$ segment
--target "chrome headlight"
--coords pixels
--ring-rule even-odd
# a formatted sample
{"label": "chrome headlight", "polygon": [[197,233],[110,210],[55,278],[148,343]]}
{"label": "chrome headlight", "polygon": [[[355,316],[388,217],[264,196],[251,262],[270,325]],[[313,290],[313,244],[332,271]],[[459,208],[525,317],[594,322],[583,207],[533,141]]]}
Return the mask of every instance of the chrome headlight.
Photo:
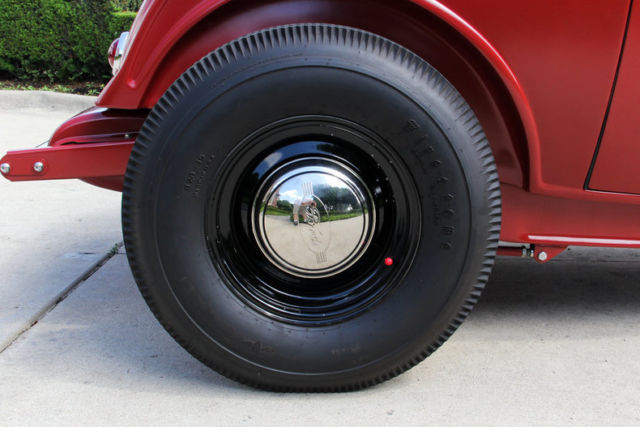
{"label": "chrome headlight", "polygon": [[108,59],[109,63],[112,68],[113,75],[115,75],[120,69],[122,65],[127,44],[129,36],[129,32],[123,32],[118,39],[114,40],[110,46],[108,52]]}

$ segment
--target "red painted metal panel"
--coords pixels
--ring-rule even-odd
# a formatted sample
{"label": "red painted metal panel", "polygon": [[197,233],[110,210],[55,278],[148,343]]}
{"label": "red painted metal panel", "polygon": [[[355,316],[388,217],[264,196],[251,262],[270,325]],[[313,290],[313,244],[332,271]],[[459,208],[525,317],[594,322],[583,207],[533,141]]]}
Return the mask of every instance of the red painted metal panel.
{"label": "red painted metal panel", "polygon": [[[539,154],[532,150],[532,191],[544,194],[585,198],[596,198],[600,196],[581,192],[597,142],[609,97],[620,52],[629,6],[629,1],[594,0],[586,2],[582,0],[567,0],[517,1],[489,0],[481,2],[471,2],[464,0],[444,0],[445,4],[461,16],[484,37],[501,54],[518,80],[531,106],[540,141]],[[535,155],[540,157],[537,168]]]}
{"label": "red painted metal panel", "polygon": [[[536,245],[559,246],[571,245],[588,246],[632,247],[640,249],[640,205],[634,204],[603,202],[570,199],[532,194],[510,185],[501,186],[503,219],[501,231],[501,241],[531,243]],[[640,196],[630,196],[639,199]]]}
{"label": "red painted metal panel", "polygon": [[616,87],[605,129],[596,161],[588,187],[595,190],[615,192],[640,194],[640,176],[638,172],[640,165],[640,5],[635,5],[633,9]]}
{"label": "red painted metal panel", "polygon": [[[216,9],[225,2],[204,2],[193,0],[170,5],[160,1],[146,4],[145,21],[137,20],[132,31],[134,41],[123,68],[101,95],[97,105],[124,108],[139,106],[151,107],[174,80],[196,61],[220,45],[248,33],[272,26],[298,22],[328,22],[368,29],[410,46],[446,74],[462,92],[477,112],[494,149],[503,181],[520,186],[526,185],[527,149],[519,116],[531,117],[526,100],[520,97],[521,113],[515,112],[511,98],[497,102],[492,96],[501,97],[508,89],[492,87],[501,85],[493,68],[498,69],[514,91],[521,95],[521,91],[505,63],[483,39],[450,11],[434,2],[415,1],[433,12],[431,20],[421,21],[416,12],[423,10],[408,1],[397,2],[362,0],[347,2],[324,0],[293,0],[250,2],[232,1],[220,11]],[[454,44],[466,43],[465,49],[473,49],[471,44],[459,36],[437,40],[428,32],[435,33],[438,27],[446,27],[449,33],[457,34],[441,20],[435,18],[439,14],[445,22],[457,28],[481,47],[482,54],[491,59],[493,65],[486,65],[486,70],[475,69],[471,63],[482,58],[481,53],[464,51]],[[176,28],[187,21],[174,19],[186,10],[197,11],[203,15],[213,12],[212,17],[192,28]],[[152,40],[154,45],[143,46],[143,40]],[[171,50],[160,53],[161,46]],[[535,127],[529,137],[535,139]],[[151,33],[142,38],[138,33]],[[205,9],[193,5],[205,5]]]}
{"label": "red painted metal panel", "polygon": [[135,138],[147,115],[148,110],[112,110],[96,107],[92,107],[78,114],[60,125],[53,135],[49,143],[50,146],[64,145],[70,143],[87,143],[110,142],[121,140],[131,140]]}
{"label": "red painted metal panel", "polygon": [[[78,178],[97,186],[118,191],[122,190],[123,178],[132,146],[148,112],[144,110],[111,110],[94,107],[86,110],[66,121],[54,132],[48,147],[8,152],[0,161],[9,164],[11,169],[4,177],[12,181],[49,180]],[[43,164],[43,171],[34,171],[34,165],[37,161]]]}
{"label": "red painted metal panel", "polygon": [[[10,151],[1,159],[0,163],[8,163],[11,167],[11,171],[3,176],[12,181],[51,180],[56,179],[112,177],[122,177],[125,173],[128,160],[134,142],[130,140],[116,142],[89,144],[70,144],[61,146],[37,148],[28,150]],[[34,171],[34,165],[37,161],[43,164],[42,171]]]}
{"label": "red painted metal panel", "polygon": [[[602,194],[591,194],[583,191],[584,180],[590,164],[609,96],[621,45],[630,1],[599,0],[587,2],[580,0],[556,1],[552,0],[517,2],[502,0],[471,2],[464,0],[445,0],[441,1],[411,0],[445,22],[469,40],[492,65],[505,84],[518,109],[529,142],[530,174],[529,190],[537,193],[588,199],[607,198]],[[150,107],[170,82],[164,80],[159,87],[150,87],[154,75],[173,46],[197,22],[227,2],[194,0],[171,2],[157,0],[148,4],[145,20],[137,22],[134,40],[123,68],[100,97],[99,105],[123,108]],[[256,29],[246,20],[225,28],[215,28],[208,48],[213,49],[221,42]],[[280,1],[298,14],[298,19],[291,22],[304,22],[313,6],[331,3],[324,0]],[[174,56],[173,61],[163,66],[179,65],[181,71],[163,69],[161,75],[176,76],[198,58],[182,63]],[[248,9],[256,4],[267,5],[271,2],[242,2],[235,0],[230,5],[241,4]],[[362,0],[355,3],[364,11],[376,3]],[[274,25],[284,18],[280,13],[272,16]]]}
{"label": "red painted metal panel", "polygon": [[[476,112],[488,136],[497,161],[502,181],[524,187],[527,167],[527,151],[526,140],[517,111],[507,91],[492,67],[473,46],[441,20],[436,18],[410,2],[397,2],[362,0],[350,2],[331,0],[289,0],[284,1],[249,4],[236,1],[230,3],[188,31],[171,50],[159,67],[161,71],[154,74],[141,103],[151,106],[186,68],[218,46],[243,35],[263,28],[295,22],[331,22],[370,30],[408,46],[442,71],[464,95]],[[123,94],[131,88],[121,86],[120,90]],[[147,60],[140,60],[140,64],[148,64]]]}

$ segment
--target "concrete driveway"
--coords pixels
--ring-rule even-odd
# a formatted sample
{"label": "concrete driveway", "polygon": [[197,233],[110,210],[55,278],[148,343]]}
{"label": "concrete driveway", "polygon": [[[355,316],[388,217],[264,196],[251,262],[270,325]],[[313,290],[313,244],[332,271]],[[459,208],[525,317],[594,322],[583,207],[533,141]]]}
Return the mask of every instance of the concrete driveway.
{"label": "concrete driveway", "polygon": [[[0,179],[0,425],[82,424],[95,425],[189,424],[194,425],[431,425],[435,424],[526,425],[638,425],[640,421],[640,251],[573,248],[545,266],[521,259],[500,258],[485,295],[469,319],[443,348],[410,372],[372,389],[349,394],[276,394],[252,390],[219,376],[189,356],[158,325],[138,293],[121,249],[112,250],[121,240],[119,220],[119,194],[73,181],[12,184]],[[61,95],[0,92],[0,150],[35,146],[46,139],[58,124],[92,100]]]}

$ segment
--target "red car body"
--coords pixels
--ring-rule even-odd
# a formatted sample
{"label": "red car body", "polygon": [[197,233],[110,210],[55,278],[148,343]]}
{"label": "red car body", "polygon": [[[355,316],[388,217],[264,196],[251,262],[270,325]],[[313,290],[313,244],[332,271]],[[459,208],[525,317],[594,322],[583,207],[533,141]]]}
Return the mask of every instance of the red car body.
{"label": "red car body", "polygon": [[[97,105],[64,123],[54,134],[47,148],[10,152],[0,161],[11,168],[4,176],[13,181],[45,179],[76,178],[107,188],[120,190],[130,150],[148,112],[167,89],[190,66],[216,48],[247,33],[282,24],[317,22],[346,25],[373,32],[407,47],[438,69],[462,94],[477,115],[487,135],[496,161],[502,189],[502,241],[535,245],[536,255],[546,252],[539,260],[544,262],[569,245],[640,247],[640,181],[636,171],[640,153],[640,121],[635,118],[640,86],[640,10],[629,0],[560,1],[452,0],[290,0],[268,1],[246,0],[145,0],[131,31],[122,66],[98,98]],[[34,170],[36,161],[43,164]]]}

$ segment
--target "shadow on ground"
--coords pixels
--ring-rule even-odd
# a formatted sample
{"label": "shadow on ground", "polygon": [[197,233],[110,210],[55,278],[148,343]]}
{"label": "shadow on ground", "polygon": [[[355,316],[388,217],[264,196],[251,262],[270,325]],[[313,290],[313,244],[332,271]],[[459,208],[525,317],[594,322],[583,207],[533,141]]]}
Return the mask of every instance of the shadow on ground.
{"label": "shadow on ground", "polygon": [[583,259],[566,256],[542,265],[530,260],[499,258],[495,266],[494,271],[480,302],[476,308],[477,312],[490,312],[497,309],[508,309],[515,315],[521,315],[525,313],[554,314],[558,315],[578,310],[584,312],[585,316],[611,311],[623,312],[630,311],[638,313],[640,309],[640,260],[603,260]]}
{"label": "shadow on ground", "polygon": [[[31,375],[49,380],[56,375],[61,380],[85,384],[99,383],[101,387],[126,388],[131,391],[153,388],[159,391],[177,390],[187,393],[216,389],[230,394],[246,393],[247,389],[214,373],[194,359],[178,346],[158,324],[139,294],[128,269],[125,255],[119,254],[100,270],[3,355],[5,367],[29,371]],[[437,373],[439,364],[455,365],[468,357],[465,353],[479,342],[496,343],[548,340],[558,343],[577,338],[590,340],[602,336],[637,334],[635,326],[640,319],[640,268],[634,258],[637,253],[625,252],[622,260],[575,256],[571,254],[543,266],[529,260],[500,258],[484,296],[469,319],[446,345],[417,369],[375,390],[388,390],[398,382],[430,381]]]}

